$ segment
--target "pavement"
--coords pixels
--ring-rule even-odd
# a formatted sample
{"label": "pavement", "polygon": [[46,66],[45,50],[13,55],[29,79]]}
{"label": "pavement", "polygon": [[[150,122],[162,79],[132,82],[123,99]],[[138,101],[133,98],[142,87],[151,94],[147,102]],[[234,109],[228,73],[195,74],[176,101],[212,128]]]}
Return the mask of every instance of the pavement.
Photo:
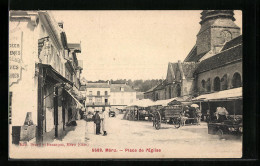
{"label": "pavement", "polygon": [[[32,158],[39,156],[42,158],[63,158],[67,157],[72,158],[238,158],[242,157],[242,142],[240,139],[220,140],[217,136],[207,134],[207,123],[201,123],[201,125],[189,125],[181,127],[177,130],[173,125],[167,124],[162,124],[160,130],[156,130],[152,125],[152,122],[144,121],[133,121],[123,120],[123,115],[121,113],[115,117],[109,117],[107,121],[107,136],[98,135],[94,134],[94,126],[93,122],[87,122],[83,120],[78,120],[75,130],[71,131],[65,136],[63,140],[55,140],[49,147],[29,147],[34,148]],[[26,148],[19,148],[18,151],[25,151]],[[30,151],[27,146],[27,153],[32,153],[32,150]],[[35,152],[39,151],[39,154],[35,156]],[[50,152],[48,153],[41,153],[43,152]]]}

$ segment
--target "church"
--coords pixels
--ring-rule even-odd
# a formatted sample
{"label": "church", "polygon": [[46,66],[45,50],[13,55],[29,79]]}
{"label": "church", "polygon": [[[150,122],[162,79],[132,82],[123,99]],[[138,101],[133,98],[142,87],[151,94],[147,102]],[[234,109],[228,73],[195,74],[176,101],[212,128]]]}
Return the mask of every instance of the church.
{"label": "church", "polygon": [[201,27],[198,33],[196,42],[194,46],[186,57],[183,62],[179,61],[174,63],[169,62],[168,66],[166,79],[156,86],[144,93],[145,98],[151,99],[155,101],[169,99],[178,97],[192,100],[193,99],[202,95],[215,93],[227,90],[239,88],[242,96],[242,36],[240,32],[240,28],[234,23],[235,19],[233,10],[203,10],[201,13],[201,19],[200,23]]}

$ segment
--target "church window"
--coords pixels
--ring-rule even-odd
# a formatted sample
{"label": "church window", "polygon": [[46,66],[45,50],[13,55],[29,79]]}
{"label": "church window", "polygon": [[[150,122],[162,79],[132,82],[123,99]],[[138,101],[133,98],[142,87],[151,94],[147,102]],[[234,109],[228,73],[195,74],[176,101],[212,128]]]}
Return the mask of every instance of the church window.
{"label": "church window", "polygon": [[214,91],[220,91],[220,78],[218,77],[217,76],[214,80]]}
{"label": "church window", "polygon": [[180,97],[181,95],[181,86],[178,84],[176,87],[177,97]]}
{"label": "church window", "polygon": [[210,92],[211,90],[211,82],[210,78],[208,78],[207,82],[206,85],[207,83],[206,88],[207,92]]}
{"label": "church window", "polygon": [[235,73],[233,76],[232,81],[232,86],[233,88],[237,88],[242,86],[241,75],[239,73]]}

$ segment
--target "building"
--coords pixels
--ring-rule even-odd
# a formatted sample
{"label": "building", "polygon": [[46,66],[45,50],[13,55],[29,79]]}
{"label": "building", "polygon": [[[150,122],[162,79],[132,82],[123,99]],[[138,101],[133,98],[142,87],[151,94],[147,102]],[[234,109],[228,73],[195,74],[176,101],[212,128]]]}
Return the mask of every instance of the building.
{"label": "building", "polygon": [[[242,36],[240,33],[240,29],[234,22],[234,14],[232,10],[204,10],[201,14],[201,28],[197,35],[197,40],[195,45],[185,59],[184,62],[179,61],[175,63],[168,63],[167,77],[163,82],[145,93],[145,97],[155,101],[160,100],[186,96],[192,98],[210,93],[213,94],[221,91],[225,91],[231,89],[242,87]],[[222,98],[221,103],[217,102],[211,103],[211,110],[215,110],[218,105],[223,104],[230,110],[234,110],[234,108],[230,108],[230,100],[227,101]],[[241,114],[242,110],[242,96],[236,101],[236,108]],[[202,103],[205,112],[210,107],[210,103]]]}
{"label": "building", "polygon": [[125,84],[112,84],[111,85],[109,81],[106,83],[86,83],[86,85],[81,87],[83,92],[85,89],[86,99],[85,105],[87,110],[92,112],[95,110],[99,110],[101,111],[103,107],[107,110],[115,108],[121,109],[126,106],[129,105],[135,101],[136,101],[136,91],[129,86]]}
{"label": "building", "polygon": [[12,143],[17,144],[21,141],[28,141],[35,138],[37,143],[51,142],[56,138],[63,138],[67,128],[66,124],[71,120],[75,120],[78,110],[82,107],[77,98],[77,93],[72,89],[78,89],[77,80],[82,69],[78,64],[75,53],[80,50],[71,48],[67,42],[66,34],[62,28],[63,24],[58,25],[51,13],[44,11],[10,11],[9,34],[9,101],[10,125],[9,129],[12,136]]}
{"label": "building", "polygon": [[104,107],[107,111],[110,107],[110,102],[111,104],[110,97],[110,83],[108,82],[106,83],[87,83],[86,86],[85,91],[86,89],[86,100],[85,104],[87,111],[95,112],[93,111],[98,110],[101,111]]}
{"label": "building", "polygon": [[110,87],[110,91],[111,97],[110,95],[111,106],[112,108],[116,108],[120,109],[124,108],[124,107],[129,105],[135,101],[136,101],[136,95],[137,95],[135,90],[130,87],[129,85],[123,84],[111,84]]}

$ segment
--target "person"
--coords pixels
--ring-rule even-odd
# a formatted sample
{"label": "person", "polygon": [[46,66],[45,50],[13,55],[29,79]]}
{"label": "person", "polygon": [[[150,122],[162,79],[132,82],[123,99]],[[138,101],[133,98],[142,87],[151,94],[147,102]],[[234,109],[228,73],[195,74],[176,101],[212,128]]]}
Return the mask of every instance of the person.
{"label": "person", "polygon": [[102,109],[101,117],[101,121],[103,133],[103,136],[106,136],[107,135],[106,126],[106,120],[107,116],[105,110],[105,108]]}
{"label": "person", "polygon": [[201,118],[202,114],[200,108],[199,109],[197,106],[196,111],[197,125],[200,125]]}
{"label": "person", "polygon": [[208,124],[211,120],[210,112],[209,108],[206,112],[206,118],[205,119]]}
{"label": "person", "polygon": [[220,122],[224,122],[222,121],[227,120],[227,116],[228,114],[227,110],[223,107],[217,107],[217,111],[216,111],[218,115],[218,121]]}
{"label": "person", "polygon": [[191,124],[194,124],[196,121],[195,117],[196,119],[196,111],[194,107],[190,107],[189,111],[190,113],[190,118],[193,118]]}
{"label": "person", "polygon": [[100,127],[101,119],[99,115],[99,112],[98,109],[92,118],[96,126],[96,135],[97,135],[101,134],[100,129]]}

